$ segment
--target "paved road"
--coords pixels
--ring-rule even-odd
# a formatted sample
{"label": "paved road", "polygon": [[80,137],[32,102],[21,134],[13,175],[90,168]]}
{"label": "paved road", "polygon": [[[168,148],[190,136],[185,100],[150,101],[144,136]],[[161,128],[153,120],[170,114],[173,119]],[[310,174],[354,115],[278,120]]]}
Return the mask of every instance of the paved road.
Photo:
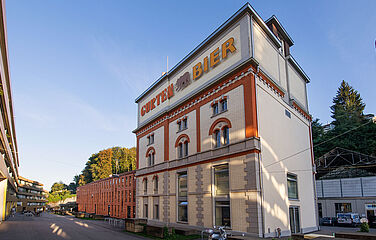
{"label": "paved road", "polygon": [[[351,227],[347,227],[331,226],[320,226],[320,231],[314,233],[329,235],[333,235],[333,233],[338,232],[355,232],[359,231],[359,227],[355,228]],[[374,228],[370,228],[370,233],[376,233],[376,229]]]}
{"label": "paved road", "polygon": [[74,239],[107,240],[128,239],[143,240],[148,239],[124,232],[121,229],[113,228],[103,221],[87,220],[83,220],[68,216],[62,216],[44,213],[39,217],[29,217],[19,214],[14,217],[12,217],[0,224],[0,240],[29,240]]}

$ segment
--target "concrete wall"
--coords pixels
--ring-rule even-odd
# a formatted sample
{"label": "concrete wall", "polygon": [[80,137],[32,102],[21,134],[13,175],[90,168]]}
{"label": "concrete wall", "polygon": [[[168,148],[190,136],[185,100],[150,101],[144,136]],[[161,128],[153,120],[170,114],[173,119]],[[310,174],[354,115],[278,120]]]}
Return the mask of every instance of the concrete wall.
{"label": "concrete wall", "polygon": [[367,212],[365,206],[367,204],[373,203],[374,205],[376,202],[376,197],[372,197],[374,198],[319,198],[317,202],[322,204],[322,216],[325,217],[336,217],[335,207],[335,203],[349,203],[351,204],[352,212],[357,213],[361,216],[364,214],[364,216],[367,216]]}
{"label": "concrete wall", "polygon": [[7,179],[5,179],[0,181],[0,221],[6,220],[5,219],[7,215],[6,197],[7,189]]}

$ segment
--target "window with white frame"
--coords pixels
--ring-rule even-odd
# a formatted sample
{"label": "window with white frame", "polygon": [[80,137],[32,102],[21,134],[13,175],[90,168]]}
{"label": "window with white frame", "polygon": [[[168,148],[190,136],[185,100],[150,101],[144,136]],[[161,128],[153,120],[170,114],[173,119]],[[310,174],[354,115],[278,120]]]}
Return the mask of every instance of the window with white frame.
{"label": "window with white frame", "polygon": [[187,188],[187,172],[180,172],[182,173],[178,173],[178,199],[177,203],[178,207],[178,219],[176,219],[180,222],[187,222],[188,220],[188,207]]}
{"label": "window with white frame", "polygon": [[214,202],[215,208],[215,224],[219,226],[231,227],[230,209],[229,186],[229,171],[228,164],[219,165],[214,167],[214,192],[215,200],[214,198],[215,204]]}
{"label": "window with white frame", "polygon": [[183,131],[184,130],[188,128],[188,122],[187,117],[182,118],[184,119],[179,119],[177,122],[177,130],[178,128],[177,132]]}
{"label": "window with white frame", "polygon": [[227,96],[223,96],[218,100],[216,100],[212,102],[211,106],[212,108],[212,112],[213,116],[217,115],[223,112],[227,111],[228,107],[228,105]]}
{"label": "window with white frame", "polygon": [[146,145],[150,145],[154,143],[154,134],[155,133],[151,134],[148,136],[147,137],[148,144]]}
{"label": "window with white frame", "polygon": [[287,179],[288,197],[289,199],[296,200],[298,199],[298,190],[297,175],[289,173],[287,175]]}

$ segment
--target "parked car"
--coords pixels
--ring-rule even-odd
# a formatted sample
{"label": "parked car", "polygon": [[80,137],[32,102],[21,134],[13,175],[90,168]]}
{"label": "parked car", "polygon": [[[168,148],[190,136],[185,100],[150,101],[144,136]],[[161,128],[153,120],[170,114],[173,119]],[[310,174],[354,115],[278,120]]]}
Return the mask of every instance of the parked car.
{"label": "parked car", "polygon": [[337,213],[337,219],[338,225],[345,225],[356,226],[360,224],[360,219],[359,214],[355,213]]}
{"label": "parked car", "polygon": [[323,217],[321,220],[321,225],[325,225],[332,226],[337,225],[337,218],[335,217]]}

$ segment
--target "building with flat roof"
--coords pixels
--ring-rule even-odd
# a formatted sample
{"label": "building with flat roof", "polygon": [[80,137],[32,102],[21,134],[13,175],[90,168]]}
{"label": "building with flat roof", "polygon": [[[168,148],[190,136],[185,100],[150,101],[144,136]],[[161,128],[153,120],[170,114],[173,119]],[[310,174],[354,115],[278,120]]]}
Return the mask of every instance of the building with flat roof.
{"label": "building with flat roof", "polygon": [[106,216],[116,218],[135,218],[135,193],[136,189],[135,180],[135,171],[130,171],[92,182],[77,188],[77,197],[78,211],[98,215]]}
{"label": "building with flat roof", "polygon": [[15,129],[13,109],[13,104],[9,70],[8,49],[5,10],[5,1],[1,0],[0,3],[0,76],[0,110],[1,114],[0,121],[0,140],[1,138],[0,148],[0,222],[6,219],[6,218],[10,213],[12,208],[16,207],[17,202],[16,191],[17,193],[18,171],[19,163],[17,145]]}
{"label": "building with flat roof", "polygon": [[319,218],[328,217],[335,217],[339,214],[344,213],[358,213],[360,216],[368,218],[370,223],[376,221],[376,157],[363,154],[343,148],[336,147],[316,160],[317,171],[316,180],[316,186],[318,201],[318,214]]}
{"label": "building with flat roof", "polygon": [[27,211],[31,211],[35,213],[44,211],[46,207],[46,203],[47,191],[43,189],[43,184],[39,183],[39,182],[27,179],[19,175],[19,182],[18,187],[17,198],[18,198],[16,211],[19,212]]}
{"label": "building with flat roof", "polygon": [[291,54],[290,48],[294,42],[275,16],[264,22],[248,2],[168,72],[161,77],[136,99],[138,106],[137,127],[134,131],[137,138],[137,168],[136,173],[137,189],[136,200],[137,218],[148,218],[148,224],[163,224],[171,226],[200,229],[221,225],[250,236],[269,237],[301,232],[305,233],[317,230],[312,144],[311,137],[311,118],[309,114],[306,85],[310,80]]}

